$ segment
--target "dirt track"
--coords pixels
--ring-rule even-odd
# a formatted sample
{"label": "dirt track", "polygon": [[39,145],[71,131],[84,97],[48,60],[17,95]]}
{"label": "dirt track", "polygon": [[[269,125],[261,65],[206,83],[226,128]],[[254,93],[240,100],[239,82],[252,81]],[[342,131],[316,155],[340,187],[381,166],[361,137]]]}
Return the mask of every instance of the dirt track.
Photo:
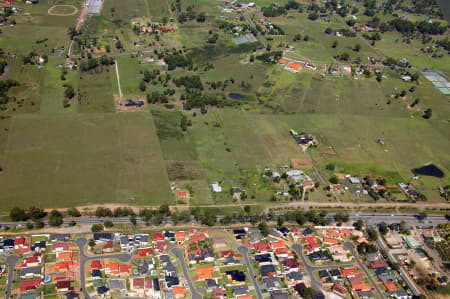
{"label": "dirt track", "polygon": [[[69,16],[74,15],[78,13],[78,8],[72,5],[54,5],[48,9],[48,14],[54,16]],[[70,7],[74,9],[74,11],[70,13],[54,13],[51,11],[57,7]]]}

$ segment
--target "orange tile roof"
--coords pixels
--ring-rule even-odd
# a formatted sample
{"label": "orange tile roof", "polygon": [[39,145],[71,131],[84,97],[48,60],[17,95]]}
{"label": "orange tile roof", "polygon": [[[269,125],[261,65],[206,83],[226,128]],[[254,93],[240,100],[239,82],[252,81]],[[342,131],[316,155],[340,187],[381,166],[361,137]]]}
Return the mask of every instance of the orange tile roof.
{"label": "orange tile roof", "polygon": [[59,261],[68,261],[73,260],[73,253],[69,251],[65,251],[63,252],[58,252],[56,255],[56,260]]}
{"label": "orange tile roof", "polygon": [[212,273],[213,273],[215,268],[213,267],[202,267],[200,268],[196,268],[195,270],[197,274],[197,280],[213,279],[212,278]]}
{"label": "orange tile roof", "polygon": [[105,269],[109,269],[109,272],[112,274],[118,274],[119,272],[119,264],[116,262],[112,262],[114,263],[109,263],[105,265]]}
{"label": "orange tile roof", "polygon": [[185,239],[185,232],[183,231],[178,231],[175,233],[176,241],[179,242],[183,242]]}
{"label": "orange tile roof", "polygon": [[385,282],[383,283],[384,287],[388,290],[387,291],[391,292],[392,291],[396,291],[398,289],[395,283],[393,282]]}
{"label": "orange tile roof", "polygon": [[296,71],[300,71],[302,67],[301,66],[301,65],[290,63],[287,65],[287,67],[295,70]]}
{"label": "orange tile roof", "polygon": [[174,286],[173,288],[173,292],[175,296],[176,297],[180,296],[184,296],[185,294],[185,289],[183,287],[179,286]]}
{"label": "orange tile roof", "polygon": [[120,274],[124,275],[128,275],[131,274],[132,267],[130,266],[132,265],[127,264],[123,264],[119,266],[120,270]]}
{"label": "orange tile roof", "polygon": [[359,290],[364,291],[373,289],[370,286],[364,282],[357,282],[359,283],[355,283],[353,284],[352,282],[352,289],[358,290],[359,292]]}
{"label": "orange tile roof", "polygon": [[54,269],[55,272],[66,271],[71,270],[74,265],[72,261],[68,261],[66,262],[59,262],[55,264]]}
{"label": "orange tile roof", "polygon": [[285,244],[284,241],[280,240],[279,241],[275,241],[271,243],[272,247],[275,248],[285,248]]}
{"label": "orange tile roof", "polygon": [[247,295],[243,295],[237,296],[237,299],[252,299],[253,298],[252,295],[246,294]]}
{"label": "orange tile roof", "polygon": [[340,242],[336,239],[332,238],[326,238],[325,236],[324,241],[324,243],[334,244],[338,244]]}
{"label": "orange tile roof", "polygon": [[277,61],[279,62],[278,63],[283,65],[286,64],[286,61],[281,59]]}

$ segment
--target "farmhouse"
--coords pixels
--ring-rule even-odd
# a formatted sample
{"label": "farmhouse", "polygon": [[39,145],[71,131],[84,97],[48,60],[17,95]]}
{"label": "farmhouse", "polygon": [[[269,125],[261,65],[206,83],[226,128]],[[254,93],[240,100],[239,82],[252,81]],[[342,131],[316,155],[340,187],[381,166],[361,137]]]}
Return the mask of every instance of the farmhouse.
{"label": "farmhouse", "polygon": [[285,68],[290,71],[296,73],[300,71],[302,67],[300,67],[302,66],[297,64],[291,63],[289,63]]}

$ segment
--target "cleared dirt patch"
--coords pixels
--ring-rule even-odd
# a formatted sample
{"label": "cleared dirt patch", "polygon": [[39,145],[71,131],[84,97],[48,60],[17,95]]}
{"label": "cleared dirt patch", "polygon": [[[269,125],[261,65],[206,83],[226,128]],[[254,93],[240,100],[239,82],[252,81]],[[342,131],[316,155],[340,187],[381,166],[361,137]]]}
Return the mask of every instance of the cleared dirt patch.
{"label": "cleared dirt patch", "polygon": [[327,148],[321,148],[320,151],[322,153],[332,155],[336,155],[336,152],[331,149]]}
{"label": "cleared dirt patch", "polygon": [[345,180],[345,174],[341,173],[335,173],[334,175],[340,179],[341,180]]}
{"label": "cleared dirt patch", "polygon": [[306,158],[290,158],[291,162],[294,169],[313,169],[312,165],[309,162]]}

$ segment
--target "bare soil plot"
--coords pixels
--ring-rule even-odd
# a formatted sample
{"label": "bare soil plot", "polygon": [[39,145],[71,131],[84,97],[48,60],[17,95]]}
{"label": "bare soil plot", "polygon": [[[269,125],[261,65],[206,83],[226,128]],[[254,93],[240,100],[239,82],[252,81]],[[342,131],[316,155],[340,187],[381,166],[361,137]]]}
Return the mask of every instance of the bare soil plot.
{"label": "bare soil plot", "polygon": [[314,168],[312,166],[306,158],[291,158],[290,160],[294,169],[310,169]]}

